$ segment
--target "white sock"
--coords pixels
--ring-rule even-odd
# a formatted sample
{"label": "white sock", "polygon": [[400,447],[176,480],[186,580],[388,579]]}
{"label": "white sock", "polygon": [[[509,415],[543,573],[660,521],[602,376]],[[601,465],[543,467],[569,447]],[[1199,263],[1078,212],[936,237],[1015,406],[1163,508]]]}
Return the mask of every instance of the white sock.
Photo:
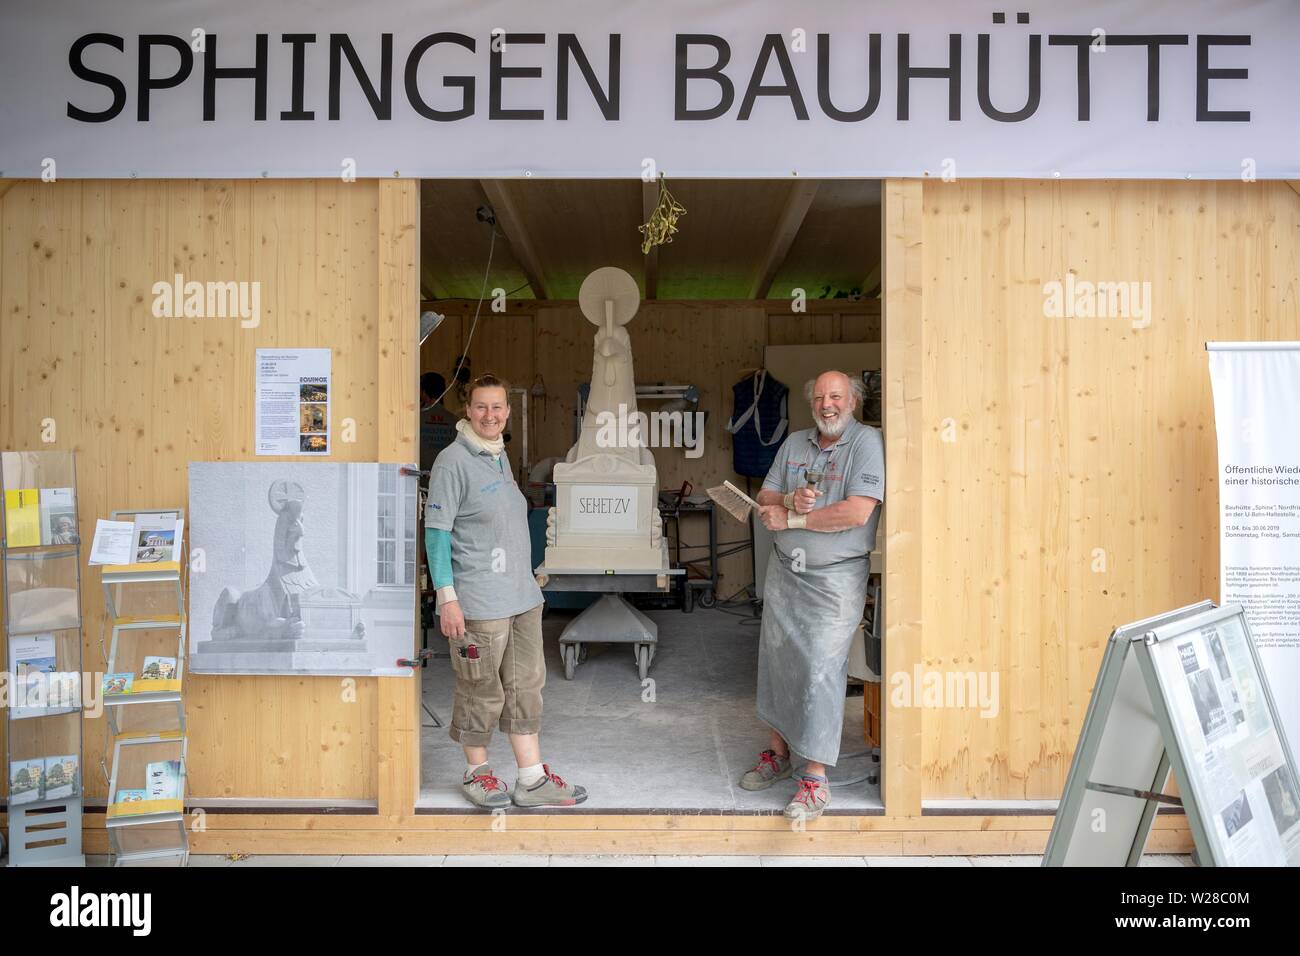
{"label": "white sock", "polygon": [[543,765],[541,763],[526,767],[519,767],[518,772],[518,778],[520,782],[526,786],[531,786],[543,779],[544,775]]}
{"label": "white sock", "polygon": [[487,762],[472,765],[467,763],[467,768],[465,774],[465,779],[468,780],[472,778],[474,774],[479,768],[487,766]]}

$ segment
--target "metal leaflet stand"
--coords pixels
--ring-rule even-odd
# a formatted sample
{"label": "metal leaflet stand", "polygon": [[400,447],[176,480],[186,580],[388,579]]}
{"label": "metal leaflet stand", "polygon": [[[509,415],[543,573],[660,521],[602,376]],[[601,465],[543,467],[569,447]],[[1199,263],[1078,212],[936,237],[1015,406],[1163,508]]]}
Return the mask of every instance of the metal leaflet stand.
{"label": "metal leaflet stand", "polygon": [[[183,575],[187,562],[184,540],[176,543],[181,557],[180,561],[135,564],[103,567],[102,578],[108,625],[111,621],[112,637],[107,649],[101,644],[108,673],[116,673],[119,652],[140,632],[176,629],[176,671],[173,679],[145,679],[137,682],[129,694],[104,696],[108,748],[112,750],[112,769],[105,774],[109,785],[109,804],[106,822],[115,867],[134,862],[179,857],[182,867],[188,863],[189,849],[184,820],[188,740],[182,691],[187,627]],[[177,745],[180,759],[179,798],[119,804],[117,797],[122,758],[132,746]],[[140,615],[121,614],[133,586],[174,584],[175,612]],[[174,704],[176,725],[173,729],[123,731],[119,717],[123,708],[151,704]],[[121,838],[125,828],[175,823],[178,839],[176,844],[124,851]],[[112,520],[131,520],[139,514],[166,514],[184,520],[183,508],[113,511]]]}
{"label": "metal leaflet stand", "polygon": [[[0,498],[5,518],[4,534],[0,538],[0,560],[5,608],[6,657],[11,683],[14,679],[13,638],[55,633],[57,662],[59,641],[73,640],[74,650],[68,662],[76,664],[76,699],[71,706],[43,708],[43,713],[16,718],[13,705],[6,707],[6,750],[5,771],[11,784],[16,727],[30,721],[42,721],[40,739],[51,736],[49,720],[76,714],[76,778],[71,796],[14,804],[11,791],[8,808],[9,866],[85,866],[82,839],[84,780],[82,657],[83,641],[81,610],[80,534],[72,545],[43,545],[9,548],[10,522],[6,492],[22,489],[73,488],[74,527],[81,529],[76,510],[79,506],[74,452],[3,452]],[[75,615],[65,620],[41,621],[39,625],[23,627],[24,614],[14,615],[16,593],[10,580],[24,577],[17,567],[31,567],[30,580],[40,574],[45,562],[72,559],[75,576]],[[43,759],[53,755],[44,753],[23,759]]]}

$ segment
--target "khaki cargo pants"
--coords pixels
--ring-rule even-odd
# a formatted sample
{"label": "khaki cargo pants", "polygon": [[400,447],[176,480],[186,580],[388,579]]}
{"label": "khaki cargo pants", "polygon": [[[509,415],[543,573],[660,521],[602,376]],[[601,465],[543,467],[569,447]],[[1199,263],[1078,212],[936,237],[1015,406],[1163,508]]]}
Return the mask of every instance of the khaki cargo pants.
{"label": "khaki cargo pants", "polygon": [[540,604],[531,610],[509,618],[465,621],[465,637],[448,641],[456,681],[450,737],[465,746],[488,746],[495,725],[507,734],[535,734],[540,731],[542,712],[542,691],[546,676],[541,626],[542,608]]}

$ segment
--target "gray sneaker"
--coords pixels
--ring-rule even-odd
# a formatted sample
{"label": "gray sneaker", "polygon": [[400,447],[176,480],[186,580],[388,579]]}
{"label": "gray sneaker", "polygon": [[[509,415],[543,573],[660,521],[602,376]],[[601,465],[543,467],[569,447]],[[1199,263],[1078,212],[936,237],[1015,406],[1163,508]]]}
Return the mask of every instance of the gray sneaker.
{"label": "gray sneaker", "polygon": [[550,770],[548,765],[543,764],[544,777],[530,787],[526,787],[517,779],[511,795],[516,806],[523,807],[562,806],[574,806],[587,800],[587,793],[583,787],[569,784]]}
{"label": "gray sneaker", "polygon": [[817,819],[829,804],[830,796],[827,780],[805,774],[798,781],[799,789],[785,809],[784,816],[791,821],[809,821]]}
{"label": "gray sneaker", "polygon": [[494,775],[490,767],[485,765],[477,769],[472,776],[467,775],[462,778],[462,792],[471,803],[481,808],[496,809],[511,806],[511,801],[507,787],[501,780]]}
{"label": "gray sneaker", "polygon": [[790,777],[792,773],[792,764],[788,755],[779,755],[773,750],[769,749],[761,752],[758,764],[743,775],[739,785],[744,789],[750,791],[764,790],[776,782]]}

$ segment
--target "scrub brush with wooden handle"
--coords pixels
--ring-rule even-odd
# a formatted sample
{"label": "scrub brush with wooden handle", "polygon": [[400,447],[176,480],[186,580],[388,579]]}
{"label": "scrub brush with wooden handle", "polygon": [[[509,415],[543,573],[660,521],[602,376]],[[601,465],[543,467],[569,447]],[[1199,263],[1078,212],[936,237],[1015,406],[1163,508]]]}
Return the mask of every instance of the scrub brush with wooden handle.
{"label": "scrub brush with wooden handle", "polygon": [[712,500],[739,521],[747,523],[751,510],[760,508],[758,502],[741,491],[729,481],[724,481],[723,485],[707,489],[707,493]]}

